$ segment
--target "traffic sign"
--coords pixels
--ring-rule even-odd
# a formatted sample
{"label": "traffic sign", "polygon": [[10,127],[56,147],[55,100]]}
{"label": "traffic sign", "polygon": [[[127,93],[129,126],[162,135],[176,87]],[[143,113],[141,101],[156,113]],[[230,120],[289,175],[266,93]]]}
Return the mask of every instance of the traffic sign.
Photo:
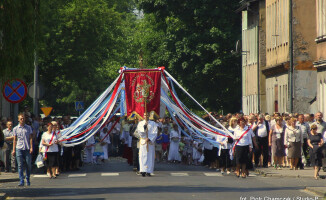
{"label": "traffic sign", "polygon": [[9,80],[4,84],[2,93],[3,93],[4,98],[9,102],[12,103],[18,103],[22,101],[26,98],[27,94],[27,87],[25,83],[22,80],[18,79],[14,79],[16,80],[9,81]]}
{"label": "traffic sign", "polygon": [[75,107],[76,111],[79,111],[77,112],[84,110],[84,102],[82,101],[76,101],[75,103]]}
{"label": "traffic sign", "polygon": [[53,108],[54,107],[42,107],[41,109],[44,114],[46,117],[49,116]]}
{"label": "traffic sign", "polygon": [[[39,99],[43,97],[44,93],[44,87],[43,85],[38,83],[36,89],[37,93],[36,94],[36,98]],[[32,98],[34,98],[34,83],[30,83],[32,84],[29,84],[28,89],[28,95]]]}

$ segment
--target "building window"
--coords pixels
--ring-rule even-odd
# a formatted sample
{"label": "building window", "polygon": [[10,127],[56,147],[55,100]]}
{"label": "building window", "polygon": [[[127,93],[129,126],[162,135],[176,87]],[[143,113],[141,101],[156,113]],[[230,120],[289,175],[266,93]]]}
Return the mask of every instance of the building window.
{"label": "building window", "polygon": [[285,85],[285,100],[286,104],[285,102],[285,107],[284,111],[288,110],[287,109],[288,97],[288,88],[287,87],[289,86]]}
{"label": "building window", "polygon": [[326,80],[324,80],[323,87],[323,99],[321,103],[323,106],[323,111],[322,111],[324,115],[326,112],[326,108],[325,104],[326,98]]}
{"label": "building window", "polygon": [[324,109],[323,110],[324,95],[323,89],[324,85],[322,81],[320,81],[319,88],[319,109],[322,113]]}
{"label": "building window", "polygon": [[258,45],[258,16],[256,16],[251,12],[246,11],[242,11],[242,60],[242,64],[243,66],[255,64],[257,63]]}
{"label": "building window", "polygon": [[326,37],[326,0],[317,0],[317,40],[321,39],[325,39]]}
{"label": "building window", "polygon": [[289,37],[289,0],[278,0],[273,2],[269,5],[267,5],[266,10],[266,34],[267,32],[266,39],[266,43],[267,51],[271,51],[274,48],[285,44],[288,43]]}

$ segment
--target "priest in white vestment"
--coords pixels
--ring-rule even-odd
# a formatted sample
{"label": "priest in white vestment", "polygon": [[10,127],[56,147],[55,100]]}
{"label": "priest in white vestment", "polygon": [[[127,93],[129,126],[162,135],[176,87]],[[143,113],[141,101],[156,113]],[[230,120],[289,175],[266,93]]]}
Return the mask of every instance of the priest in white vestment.
{"label": "priest in white vestment", "polygon": [[137,130],[140,135],[139,156],[139,163],[140,171],[143,177],[146,176],[151,176],[151,172],[152,174],[154,169],[155,149],[155,141],[157,137],[157,134],[158,130],[156,122],[149,120],[148,119],[148,114],[144,112],[144,120],[140,121],[137,127]]}

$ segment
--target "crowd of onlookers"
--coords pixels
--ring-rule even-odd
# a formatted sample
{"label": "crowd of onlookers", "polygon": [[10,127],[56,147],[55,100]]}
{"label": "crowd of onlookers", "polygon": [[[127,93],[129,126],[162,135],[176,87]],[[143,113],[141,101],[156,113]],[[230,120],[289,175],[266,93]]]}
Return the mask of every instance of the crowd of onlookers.
{"label": "crowd of onlookers", "polygon": [[[311,166],[315,168],[314,178],[318,178],[320,167],[326,168],[326,147],[324,143],[326,136],[326,124],[323,120],[323,114],[319,112],[315,114],[282,113],[266,114],[256,114],[244,115],[240,113],[223,115],[214,114],[203,116],[204,120],[217,127],[221,125],[228,129],[229,135],[209,135],[205,138],[201,138],[181,125],[174,122],[170,117],[155,119],[158,127],[158,133],[155,146],[155,156],[156,162],[166,161],[194,165],[203,165],[228,174],[234,172],[239,177],[247,177],[248,170],[258,167],[273,167],[278,170],[287,167],[294,170],[302,169],[306,166]],[[135,132],[137,121],[129,120],[125,117],[120,118],[115,117],[97,133],[86,142],[72,147],[61,146],[57,140],[60,136],[60,130],[68,127],[72,123],[71,116],[57,117],[45,117],[35,116],[26,109],[24,113],[25,123],[31,127],[33,132],[33,143],[32,164],[40,153],[48,158],[46,162],[47,166],[45,170],[49,177],[56,177],[62,172],[78,169],[84,163],[94,164],[104,162],[110,157],[121,156],[127,159],[128,164],[134,167],[134,171],[138,171],[138,150],[137,143],[139,138]],[[12,118],[2,118],[0,126],[0,165],[5,172],[17,172],[16,156],[12,154],[13,146],[13,138],[12,131],[14,127]]]}
{"label": "crowd of onlookers", "polygon": [[[326,136],[326,122],[323,121],[323,115],[320,111],[315,114],[284,113],[282,114],[276,112],[272,116],[267,114],[253,114],[247,115],[239,114],[229,114],[225,116],[214,116],[235,136],[233,141],[229,141],[221,145],[222,152],[216,156],[216,151],[220,150],[215,147],[204,146],[204,154],[209,155],[212,151],[214,156],[208,162],[212,167],[216,167],[218,162],[224,172],[225,162],[229,168],[228,173],[231,168],[235,167],[236,175],[244,177],[248,174],[248,170],[257,167],[268,167],[272,166],[276,169],[281,169],[288,166],[291,170],[304,169],[305,166],[312,166],[315,170],[314,176],[317,180],[321,166],[326,171],[326,146],[324,143]],[[232,160],[228,160],[229,154],[235,158]],[[212,121],[207,115],[206,121]],[[221,141],[221,137],[217,137],[217,141]],[[231,149],[226,151],[222,154],[224,149]]]}
{"label": "crowd of onlookers", "polygon": [[[57,165],[56,175],[62,172],[74,170],[78,170],[81,165],[83,145],[79,145],[72,147],[63,147],[56,143],[56,147],[52,146],[47,147],[46,141],[49,135],[51,141],[53,131],[56,132],[56,138],[52,139],[54,144],[55,139],[59,137],[58,132],[59,134],[60,130],[70,126],[72,121],[70,116],[58,117],[47,117],[41,118],[40,116],[36,116],[28,112],[27,108],[27,112],[20,113],[24,115],[24,123],[30,127],[32,131],[32,147],[33,151],[31,155],[32,164],[32,168],[36,168],[34,163],[39,153],[48,153],[50,158],[53,151],[57,152],[56,166]],[[17,159],[16,158],[17,156],[12,154],[13,149],[14,129],[13,119],[4,117],[1,119],[0,132],[0,170],[7,172],[12,172],[14,173],[18,171]],[[49,133],[51,134],[44,134]]]}

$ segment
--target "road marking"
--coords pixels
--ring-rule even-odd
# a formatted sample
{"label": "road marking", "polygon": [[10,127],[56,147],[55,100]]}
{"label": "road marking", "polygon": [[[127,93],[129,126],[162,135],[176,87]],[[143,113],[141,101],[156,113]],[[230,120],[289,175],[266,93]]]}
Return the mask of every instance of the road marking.
{"label": "road marking", "polygon": [[220,173],[204,173],[205,176],[216,177],[218,177],[219,175],[219,177],[223,175]]}
{"label": "road marking", "polygon": [[67,176],[71,178],[78,177],[84,177],[87,175],[85,174],[71,174]]}
{"label": "road marking", "polygon": [[101,176],[119,176],[119,173],[101,173]]}
{"label": "road marking", "polygon": [[253,174],[249,174],[249,177],[256,177],[258,175]]}
{"label": "road marking", "polygon": [[49,176],[47,175],[33,175],[34,178],[49,178]]}
{"label": "road marking", "polygon": [[189,176],[188,173],[171,173],[171,176]]}

